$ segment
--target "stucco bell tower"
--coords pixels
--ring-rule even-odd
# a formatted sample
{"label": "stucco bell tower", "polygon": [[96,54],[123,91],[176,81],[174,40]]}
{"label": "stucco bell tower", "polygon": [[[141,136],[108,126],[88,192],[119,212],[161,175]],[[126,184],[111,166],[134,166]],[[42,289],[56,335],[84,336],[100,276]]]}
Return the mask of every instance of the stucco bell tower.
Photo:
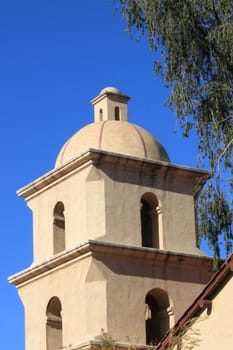
{"label": "stucco bell tower", "polygon": [[96,346],[101,342],[101,330],[105,331],[124,346],[127,338],[134,344],[155,344],[170,328],[211,276],[211,262],[197,246],[194,201],[196,191],[205,181],[208,176],[207,172],[171,164],[165,148],[149,133],[137,125],[128,122],[128,97],[115,88],[109,87],[102,90],[92,102],[94,109],[94,122],[81,129],[66,142],[59,153],[53,170],[18,191],[19,196],[25,199],[33,214],[33,261],[30,267],[10,278],[10,283],[15,284],[25,308],[26,350],[56,350],[71,344],[71,349]]}

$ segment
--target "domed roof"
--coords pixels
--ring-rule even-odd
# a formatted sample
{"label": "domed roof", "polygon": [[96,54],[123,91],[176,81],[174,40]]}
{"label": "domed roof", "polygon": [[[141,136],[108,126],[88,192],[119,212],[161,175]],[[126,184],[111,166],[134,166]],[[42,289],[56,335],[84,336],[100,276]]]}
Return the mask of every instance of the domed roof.
{"label": "domed roof", "polygon": [[92,123],[81,129],[70,138],[64,145],[58,155],[55,166],[57,167],[62,165],[91,148],[107,151],[120,154],[127,156],[131,156],[139,158],[169,162],[169,158],[163,146],[149,133],[144,129],[127,121],[106,120]]}
{"label": "domed roof", "polygon": [[152,135],[142,128],[138,126],[128,122],[128,108],[127,103],[130,97],[122,94],[119,89],[112,87],[107,87],[102,89],[99,95],[91,101],[94,107],[94,123],[88,125],[80,130],[69,139],[62,148],[57,158],[55,167],[61,166],[72,159],[80,155],[91,148],[134,157],[162,161],[169,162],[169,158],[164,148]]}
{"label": "domed roof", "polygon": [[120,95],[121,94],[120,90],[114,87],[107,87],[103,89],[102,89],[100,93],[100,95],[104,94],[105,93],[112,93]]}

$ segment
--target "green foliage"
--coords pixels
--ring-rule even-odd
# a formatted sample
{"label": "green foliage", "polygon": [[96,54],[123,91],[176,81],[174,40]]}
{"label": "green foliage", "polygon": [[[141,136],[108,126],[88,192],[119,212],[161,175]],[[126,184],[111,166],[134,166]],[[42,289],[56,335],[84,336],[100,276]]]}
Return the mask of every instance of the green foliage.
{"label": "green foliage", "polygon": [[198,347],[200,345],[201,339],[201,333],[199,329],[194,327],[193,327],[195,323],[202,321],[204,319],[199,317],[200,318],[192,318],[185,323],[181,328],[178,334],[175,335],[173,329],[170,330],[168,334],[169,339],[168,343],[164,348],[164,349],[169,350],[176,349],[181,350],[191,350]]}
{"label": "green foliage", "polygon": [[[232,232],[231,228],[232,222],[232,212],[230,212],[227,201],[221,189],[222,188],[213,188],[214,184],[213,181],[206,185],[205,191],[202,192],[199,197],[199,204],[202,209],[199,213],[200,231],[205,232],[205,236],[209,242],[209,246],[213,249],[214,257],[218,257],[220,255],[219,248],[219,232],[223,233],[225,244],[225,250],[227,255],[231,254],[232,244]],[[214,270],[218,269],[220,263],[218,259],[215,259],[214,264]]]}
{"label": "green foliage", "polygon": [[225,246],[227,255],[231,250],[233,237],[232,212],[233,169],[232,162],[233,135],[233,0],[112,0],[120,11],[127,24],[127,29],[131,35],[136,32],[138,40],[143,35],[147,34],[150,47],[155,53],[154,71],[156,75],[160,75],[165,86],[171,90],[167,105],[175,111],[179,125],[183,130],[183,136],[188,137],[191,129],[195,129],[199,139],[199,165],[208,165],[213,176],[204,188],[198,201],[200,237],[206,238],[216,257],[220,256],[219,241],[222,236],[225,241]]}
{"label": "green foliage", "polygon": [[115,347],[115,343],[116,341],[107,333],[102,329],[101,330],[101,334],[100,338],[101,350],[113,350]]}
{"label": "green foliage", "polygon": [[[199,346],[201,339],[201,335],[200,331],[197,327],[193,327],[195,323],[195,326],[199,322],[204,320],[206,318],[200,317],[194,317],[190,319],[180,327],[178,332],[176,334],[174,328],[168,331],[166,339],[169,340],[163,345],[159,344],[156,346],[147,345],[143,346],[145,350],[154,349],[154,350],[158,348],[160,349],[173,350],[171,349],[187,350],[191,350]],[[107,350],[122,349],[135,350],[139,348],[137,344],[137,337],[135,337],[136,343],[133,344],[127,336],[127,344],[122,345],[115,340],[107,333],[101,328],[101,335],[98,337],[100,342],[99,346],[96,346],[96,349],[100,347],[101,350]]]}
{"label": "green foliage", "polygon": [[69,350],[70,349],[71,350],[72,349],[72,345],[70,343],[68,346],[64,346],[58,349],[61,350]]}

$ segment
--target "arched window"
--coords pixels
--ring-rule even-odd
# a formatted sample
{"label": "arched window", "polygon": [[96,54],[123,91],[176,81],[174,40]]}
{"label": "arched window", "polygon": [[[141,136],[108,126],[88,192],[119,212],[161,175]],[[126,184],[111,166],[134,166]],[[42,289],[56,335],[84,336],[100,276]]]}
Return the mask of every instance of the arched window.
{"label": "arched window", "polygon": [[58,202],[55,207],[54,210],[53,214],[54,218],[53,223],[53,238],[54,254],[56,254],[64,250],[65,250],[65,223],[64,210],[64,206],[62,202]]}
{"label": "arched window", "polygon": [[155,195],[151,193],[146,193],[142,196],[141,201],[141,230],[142,246],[145,247],[158,248],[160,247],[159,236],[159,220],[158,216],[159,210],[158,201]]}
{"label": "arched window", "polygon": [[56,297],[52,297],[49,302],[47,307],[46,314],[47,318],[46,327],[46,343],[47,347],[46,350],[57,350],[61,348],[62,346],[62,320],[61,311],[62,309],[60,300]]}
{"label": "arched window", "polygon": [[119,107],[115,107],[115,120],[118,121],[120,120],[120,112]]}
{"label": "arched window", "polygon": [[103,121],[103,111],[101,108],[99,111],[99,121]]}
{"label": "arched window", "polygon": [[145,302],[146,306],[145,317],[146,341],[146,345],[153,345],[157,344],[172,326],[173,326],[174,320],[173,310],[170,304],[169,298],[167,293],[161,289],[157,288],[152,290],[146,295]]}

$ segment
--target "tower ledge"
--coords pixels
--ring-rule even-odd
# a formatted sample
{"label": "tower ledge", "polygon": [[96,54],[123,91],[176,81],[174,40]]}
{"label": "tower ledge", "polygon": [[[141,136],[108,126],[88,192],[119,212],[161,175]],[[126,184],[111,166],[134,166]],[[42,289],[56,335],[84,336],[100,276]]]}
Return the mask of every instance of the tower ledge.
{"label": "tower ledge", "polygon": [[[212,272],[212,258],[205,256],[200,256],[192,254],[179,253],[152,248],[130,246],[92,240],[87,241],[73,249],[66,250],[37,265],[32,266],[8,278],[9,283],[19,286],[26,283],[29,283],[36,278],[47,273],[52,270],[63,268],[64,264],[67,264],[88,256],[92,256],[104,259],[108,256],[114,257],[115,255],[119,260],[119,257],[128,259],[130,257],[131,261],[143,259],[144,264],[150,265],[153,264],[157,266],[158,275],[162,271],[165,266],[168,271],[167,272],[168,276],[172,265],[174,270],[182,271],[184,267],[186,270],[195,271],[200,275],[202,270]],[[182,281],[182,274],[178,273],[176,277],[178,280]],[[193,272],[190,276],[190,281],[195,278],[195,274]]]}
{"label": "tower ledge", "polygon": [[126,167],[133,167],[142,173],[150,172],[152,174],[159,169],[166,174],[169,172],[173,174],[176,173],[183,174],[186,176],[193,177],[197,185],[203,185],[210,175],[208,171],[177,165],[176,165],[161,161],[151,160],[130,156],[115,153],[91,148],[85,152],[66,163],[58,167],[32,182],[17,191],[18,196],[27,199],[33,195],[53,184],[57,183],[67,175],[73,172],[80,170],[81,167],[92,164],[112,163]]}

